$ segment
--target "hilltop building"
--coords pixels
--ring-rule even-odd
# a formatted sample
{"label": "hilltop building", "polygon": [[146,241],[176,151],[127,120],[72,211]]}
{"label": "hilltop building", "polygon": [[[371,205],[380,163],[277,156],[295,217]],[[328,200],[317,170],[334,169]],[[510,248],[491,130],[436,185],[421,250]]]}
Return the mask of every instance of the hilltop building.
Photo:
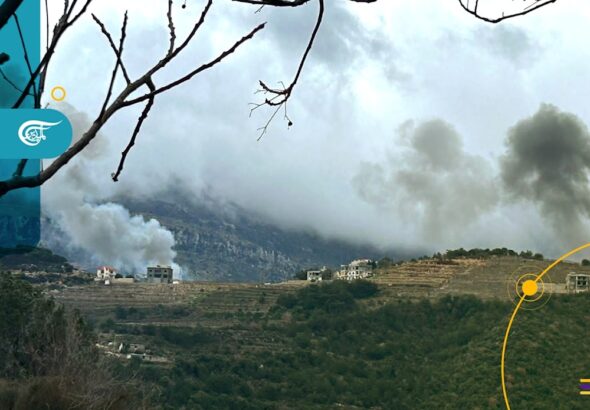
{"label": "hilltop building", "polygon": [[566,285],[565,285],[567,293],[575,293],[586,292],[590,291],[590,274],[583,274],[572,272],[567,275],[566,280]]}
{"label": "hilltop building", "polygon": [[358,259],[353,261],[347,265],[341,265],[341,269],[336,273],[335,277],[336,279],[352,281],[358,279],[364,279],[372,276],[373,272],[373,261],[369,259]]}
{"label": "hilltop building", "polygon": [[164,283],[173,284],[173,271],[172,267],[168,266],[163,266],[157,265],[154,267],[147,267],[147,283]]}
{"label": "hilltop building", "polygon": [[320,270],[310,270],[306,272],[307,274],[307,281],[314,282],[318,282],[323,280],[323,274],[328,270],[325,266]]}

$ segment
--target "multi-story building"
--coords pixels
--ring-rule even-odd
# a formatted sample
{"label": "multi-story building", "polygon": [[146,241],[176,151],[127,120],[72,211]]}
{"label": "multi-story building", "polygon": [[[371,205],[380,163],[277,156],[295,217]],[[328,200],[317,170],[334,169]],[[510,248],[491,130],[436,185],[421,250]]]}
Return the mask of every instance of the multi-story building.
{"label": "multi-story building", "polygon": [[172,267],[168,266],[162,266],[158,265],[154,267],[147,267],[147,283],[167,283],[171,284],[173,281],[173,271]]}
{"label": "multi-story building", "polygon": [[350,280],[363,279],[372,276],[373,270],[373,261],[369,259],[360,259],[352,261],[349,265],[341,265],[341,269],[336,274],[336,279],[347,280],[352,281]]}

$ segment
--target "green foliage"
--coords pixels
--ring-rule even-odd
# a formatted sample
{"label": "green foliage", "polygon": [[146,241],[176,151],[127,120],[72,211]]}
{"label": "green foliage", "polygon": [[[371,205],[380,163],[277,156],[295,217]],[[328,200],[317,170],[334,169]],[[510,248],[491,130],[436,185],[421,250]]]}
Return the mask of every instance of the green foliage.
{"label": "green foliage", "polygon": [[305,270],[301,270],[297,272],[296,272],[294,276],[295,279],[300,280],[307,280],[307,271]]}
{"label": "green foliage", "polygon": [[590,266],[590,260],[586,259],[582,259],[581,264],[583,266]]}
{"label": "green foliage", "polygon": [[283,294],[278,297],[277,304],[278,308],[291,309],[301,314],[308,315],[315,310],[319,310],[333,314],[338,314],[353,310],[357,308],[356,299],[362,299],[375,295],[379,289],[374,283],[363,280],[352,281],[354,282],[337,281],[304,287],[295,294]]}
{"label": "green foliage", "polygon": [[95,346],[95,337],[77,312],[69,312],[26,282],[11,274],[0,273],[0,409],[54,409],[77,408],[93,409],[106,408],[113,410],[127,408],[134,403],[134,399],[125,388],[118,384],[110,372],[107,363],[102,360]]}
{"label": "green foliage", "polygon": [[179,328],[168,326],[160,326],[157,330],[157,337],[162,340],[180,347],[187,349],[191,349],[196,348],[200,345],[212,341],[211,335],[205,330],[201,328]]}
{"label": "green foliage", "polygon": [[[286,336],[284,344],[272,344],[254,349],[237,349],[235,354],[223,354],[210,349],[189,347],[169,372],[162,369],[158,380],[153,371],[145,371],[145,380],[154,380],[166,392],[159,402],[165,409],[188,408],[205,409],[248,408],[264,409],[295,408],[325,409],[340,408],[425,409],[503,409],[503,401],[499,380],[500,348],[507,320],[514,306],[508,302],[482,301],[474,297],[445,297],[436,301],[394,302],[369,311],[358,299],[373,294],[371,281],[350,283],[340,282],[310,286],[279,297],[277,310],[282,314],[290,312],[294,319],[267,327],[264,331]],[[590,369],[590,359],[579,353],[579,341],[585,337],[586,330],[581,316],[571,313],[590,311],[590,296],[553,296],[544,308],[537,311],[520,311],[511,338],[507,358],[507,375],[512,408],[559,409],[582,409],[586,403],[578,398],[576,381]],[[339,302],[347,302],[347,309],[333,308]]]}
{"label": "green foliage", "polygon": [[376,264],[376,267],[380,269],[387,268],[388,268],[395,265],[394,261],[391,258],[387,257],[383,257],[383,258],[379,260]]}
{"label": "green foliage", "polygon": [[533,253],[531,250],[523,251],[519,253],[513,250],[506,248],[483,249],[477,248],[466,250],[463,248],[452,250],[447,250],[444,255],[437,253],[433,255],[433,258],[441,259],[444,258],[448,259],[469,258],[473,258],[482,259],[494,256],[520,256],[521,258],[530,259],[543,260],[543,255],[540,253]]}

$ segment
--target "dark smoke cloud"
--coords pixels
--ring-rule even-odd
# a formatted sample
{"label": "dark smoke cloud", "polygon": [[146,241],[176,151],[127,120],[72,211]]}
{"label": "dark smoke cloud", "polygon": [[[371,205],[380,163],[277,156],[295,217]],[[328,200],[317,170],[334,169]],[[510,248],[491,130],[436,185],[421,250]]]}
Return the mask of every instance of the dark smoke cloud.
{"label": "dark smoke cloud", "polygon": [[568,242],[579,242],[585,240],[585,220],[590,214],[590,194],[588,174],[590,170],[590,135],[584,123],[575,115],[562,112],[555,106],[543,104],[535,115],[517,123],[510,131],[506,142],[507,152],[501,159],[501,176],[504,188],[512,199],[532,202],[538,206],[542,214],[560,236]]}
{"label": "dark smoke cloud", "polygon": [[423,241],[440,238],[451,242],[453,237],[461,237],[469,226],[478,220],[481,214],[487,213],[497,205],[499,199],[492,170],[489,164],[483,158],[469,154],[464,151],[461,138],[451,125],[441,120],[432,120],[416,126],[410,121],[401,127],[396,143],[402,148],[401,152],[391,154],[386,161],[375,163],[366,163],[355,177],[352,182],[364,200],[377,206],[394,212],[402,219],[415,226],[421,227]]}

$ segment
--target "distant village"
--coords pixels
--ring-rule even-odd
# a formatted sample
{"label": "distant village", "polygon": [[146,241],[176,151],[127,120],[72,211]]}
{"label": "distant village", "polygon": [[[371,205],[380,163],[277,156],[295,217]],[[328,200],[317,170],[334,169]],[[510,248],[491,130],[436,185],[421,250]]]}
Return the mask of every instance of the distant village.
{"label": "distant village", "polygon": [[115,268],[108,266],[101,266],[97,268],[96,276],[94,279],[95,282],[104,283],[105,285],[118,284],[132,283],[140,281],[157,284],[178,284],[179,281],[173,279],[173,268],[170,266],[165,266],[157,265],[153,267],[147,267],[147,270],[145,279],[136,277],[135,275],[130,275],[124,276],[118,272]]}
{"label": "distant village", "polygon": [[324,266],[321,270],[306,270],[305,280],[312,282],[319,282],[325,280],[345,280],[350,281],[360,279],[365,279],[370,277],[373,275],[373,271],[376,266],[375,262],[369,259],[357,259],[345,265],[341,265],[340,269],[332,274],[332,271]]}
{"label": "distant village", "polygon": [[[312,283],[334,280],[351,281],[370,278],[374,276],[378,263],[370,259],[356,259],[347,264],[341,265],[339,269],[335,271],[324,266],[320,269],[303,270],[296,275],[296,279],[303,280]],[[155,265],[147,267],[145,277],[140,277],[133,275],[122,275],[114,268],[110,266],[101,266],[97,268],[94,282],[106,285],[125,284],[130,284],[138,282],[150,284],[179,284],[180,280],[174,278],[174,269],[170,266]],[[572,272],[567,275],[565,283],[557,284],[547,284],[551,289],[551,293],[577,293],[590,292],[590,274]],[[271,283],[265,283],[265,285],[271,285]]]}
{"label": "distant village", "polygon": [[[122,275],[114,267],[108,266],[101,266],[97,268],[95,282],[107,285],[116,284],[126,284],[140,282],[159,284],[177,284],[181,282],[173,278],[174,272],[172,266],[165,266],[158,265],[151,267],[147,267],[145,278],[139,278],[134,275]],[[341,266],[339,271],[334,272],[325,266],[318,270],[309,270],[305,271],[305,280],[312,282],[320,282],[324,280],[345,280],[349,281],[368,278],[372,276],[377,263],[369,259],[358,259]]]}

